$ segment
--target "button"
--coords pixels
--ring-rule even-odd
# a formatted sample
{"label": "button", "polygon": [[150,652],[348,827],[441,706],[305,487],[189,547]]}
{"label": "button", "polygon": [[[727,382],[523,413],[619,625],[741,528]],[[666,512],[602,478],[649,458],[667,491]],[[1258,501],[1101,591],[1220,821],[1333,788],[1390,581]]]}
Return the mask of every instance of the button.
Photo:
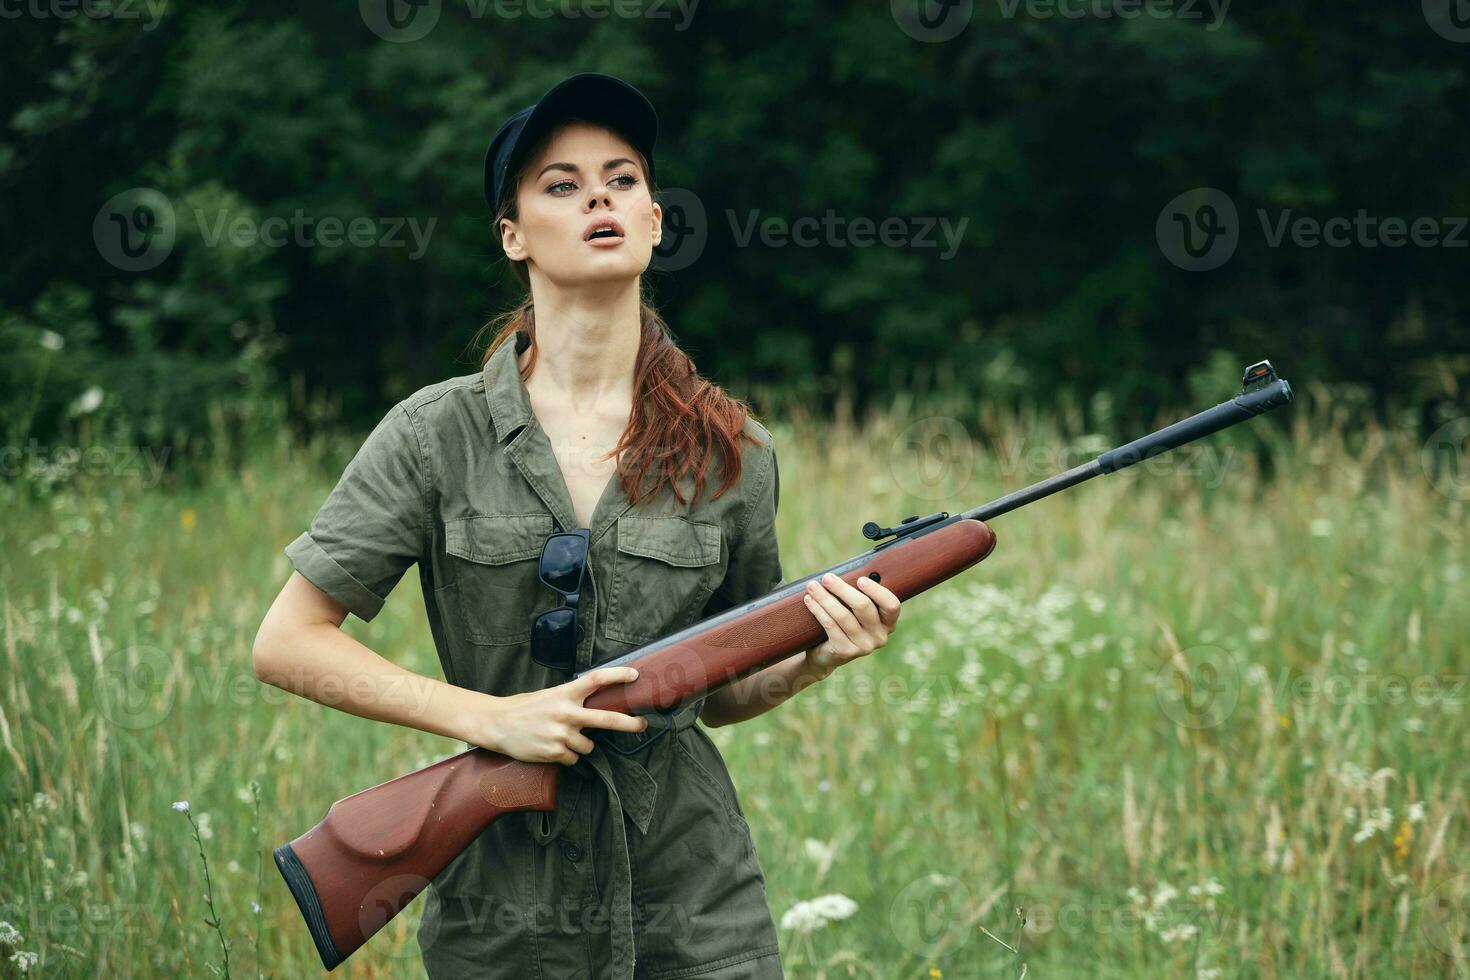
{"label": "button", "polygon": [[582,849],[572,841],[568,840],[562,842],[562,852],[568,861],[575,862],[580,860],[583,854]]}

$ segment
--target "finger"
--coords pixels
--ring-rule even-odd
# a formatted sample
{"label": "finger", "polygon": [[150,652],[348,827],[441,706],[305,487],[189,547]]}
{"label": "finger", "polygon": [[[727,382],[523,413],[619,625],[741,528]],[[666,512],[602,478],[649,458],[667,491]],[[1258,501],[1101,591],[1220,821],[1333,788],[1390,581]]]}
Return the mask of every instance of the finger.
{"label": "finger", "polygon": [[845,632],[829,613],[826,608],[821,605],[812,594],[808,593],[803,596],[806,606],[826,632],[828,637],[827,643],[835,648],[837,645],[849,642]]}
{"label": "finger", "polygon": [[885,624],[891,626],[897,621],[901,611],[901,600],[890,590],[866,576],[862,576],[857,581],[858,585],[868,594],[878,609],[881,621]]}
{"label": "finger", "polygon": [[638,669],[631,667],[607,667],[593,670],[574,679],[566,685],[579,701],[583,700],[599,689],[617,683],[630,683],[638,677]]}
{"label": "finger", "polygon": [[593,728],[637,733],[647,728],[648,723],[646,718],[621,712],[583,708],[573,713],[573,723],[579,728]]}
{"label": "finger", "polygon": [[580,761],[581,756],[568,749],[558,755],[553,761],[563,765],[571,766]]}
{"label": "finger", "polygon": [[835,595],[845,603],[865,629],[872,629],[882,625],[879,610],[867,594],[838,576],[829,573],[823,576],[823,584]]}
{"label": "finger", "polygon": [[588,737],[575,730],[570,733],[566,739],[566,746],[582,756],[592,752],[595,747],[595,743]]}
{"label": "finger", "polygon": [[847,636],[854,639],[863,632],[863,627],[846,605],[829,591],[819,585],[809,593],[828,611],[832,618],[842,629]]}

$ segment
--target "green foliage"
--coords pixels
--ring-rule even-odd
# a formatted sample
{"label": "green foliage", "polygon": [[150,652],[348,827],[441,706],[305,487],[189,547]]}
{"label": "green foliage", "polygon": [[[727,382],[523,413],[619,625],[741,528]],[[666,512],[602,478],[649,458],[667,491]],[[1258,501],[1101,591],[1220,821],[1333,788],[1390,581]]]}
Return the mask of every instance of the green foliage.
{"label": "green foliage", "polygon": [[[905,35],[887,4],[749,3],[638,7],[646,16],[533,16],[526,5],[443,2],[435,29],[412,43],[386,42],[367,27],[356,2],[326,4],[165,5],[159,18],[31,16],[15,20],[0,42],[9,74],[0,140],[8,263],[0,270],[1,406],[10,438],[73,439],[68,407],[95,384],[122,430],[143,441],[198,437],[207,430],[204,397],[235,404],[269,385],[329,394],[352,424],[369,425],[391,399],[477,363],[465,344],[486,317],[518,299],[479,196],[482,149],[497,124],[572,70],[610,70],[644,87],[661,111],[661,182],[697,193],[708,215],[709,243],[692,267],[653,276],[662,311],[705,370],[738,393],[823,402],[850,395],[862,406],[950,385],[979,402],[1087,404],[1106,391],[1119,419],[1144,420],[1186,401],[1178,380],[1205,369],[1213,350],[1241,363],[1268,354],[1293,378],[1362,385],[1379,407],[1389,398],[1416,407],[1452,402],[1470,378],[1461,248],[1269,245],[1265,228],[1285,217],[1445,218],[1470,213],[1461,109],[1468,95],[1462,48],[1433,31],[1416,4],[1337,3],[1330,14],[1288,7],[1189,8],[1204,16],[1062,17],[1051,3],[982,3],[953,40],[928,44]],[[1238,207],[1240,247],[1223,267],[1200,273],[1174,267],[1155,240],[1155,219],[1174,196],[1200,186],[1222,189]],[[161,191],[175,209],[179,242],[157,267],[129,272],[105,261],[88,230],[111,196],[137,186]],[[947,223],[959,231],[953,248],[822,241],[812,247],[737,242],[736,225],[828,215]],[[425,247],[327,243],[317,231],[327,220],[420,223]],[[312,233],[272,244],[212,237],[210,230],[302,216]],[[42,329],[67,339],[61,352],[36,347]]]}

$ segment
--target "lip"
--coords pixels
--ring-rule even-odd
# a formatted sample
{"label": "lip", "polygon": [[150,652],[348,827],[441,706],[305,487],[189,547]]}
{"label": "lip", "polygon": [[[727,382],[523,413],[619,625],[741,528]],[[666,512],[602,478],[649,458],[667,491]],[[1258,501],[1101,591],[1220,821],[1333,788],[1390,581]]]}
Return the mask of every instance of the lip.
{"label": "lip", "polygon": [[[625,236],[624,228],[617,219],[606,216],[600,216],[588,224],[584,231],[583,239],[584,243],[592,247],[606,248],[615,247],[623,243]],[[594,239],[588,237],[598,228],[606,225],[611,226],[615,234],[613,236]]]}

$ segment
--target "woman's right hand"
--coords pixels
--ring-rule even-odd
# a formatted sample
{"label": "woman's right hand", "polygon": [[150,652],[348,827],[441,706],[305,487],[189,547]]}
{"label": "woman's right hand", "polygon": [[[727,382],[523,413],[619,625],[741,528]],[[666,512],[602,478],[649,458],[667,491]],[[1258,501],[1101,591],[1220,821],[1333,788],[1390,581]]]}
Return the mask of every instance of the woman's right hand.
{"label": "woman's right hand", "polygon": [[490,750],[525,762],[573,764],[594,749],[594,742],[580,730],[594,728],[637,733],[644,730],[648,723],[645,718],[620,712],[586,708],[584,702],[593,692],[611,684],[632,682],[639,672],[633,667],[610,667],[590,671],[566,683],[536,691],[495,698],[477,726],[484,733],[472,742]]}

